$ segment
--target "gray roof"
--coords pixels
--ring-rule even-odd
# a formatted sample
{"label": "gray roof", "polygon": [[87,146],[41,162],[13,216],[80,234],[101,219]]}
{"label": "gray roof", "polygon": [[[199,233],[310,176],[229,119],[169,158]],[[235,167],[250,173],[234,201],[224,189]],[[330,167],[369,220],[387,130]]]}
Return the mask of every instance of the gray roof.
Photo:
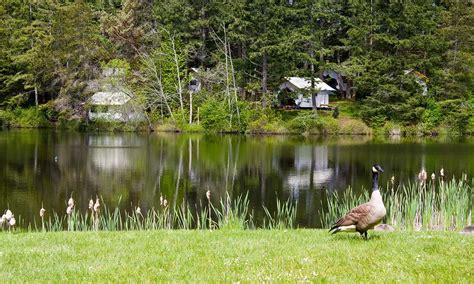
{"label": "gray roof", "polygon": [[132,98],[123,92],[96,92],[90,99],[90,103],[93,105],[124,105]]}

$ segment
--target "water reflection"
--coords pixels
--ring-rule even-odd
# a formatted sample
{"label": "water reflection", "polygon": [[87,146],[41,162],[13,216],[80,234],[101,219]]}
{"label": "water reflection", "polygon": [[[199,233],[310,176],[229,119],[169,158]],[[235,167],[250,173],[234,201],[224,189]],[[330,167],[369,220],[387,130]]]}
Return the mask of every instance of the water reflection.
{"label": "water reflection", "polygon": [[444,167],[448,177],[466,172],[471,178],[474,171],[474,144],[472,138],[463,138],[459,141],[436,139],[405,138],[385,139],[365,137],[333,137],[329,138],[293,136],[179,135],[175,134],[93,133],[56,132],[44,131],[14,131],[0,132],[0,208],[10,207],[27,220],[33,220],[42,204],[49,211],[65,212],[67,198],[72,194],[83,211],[91,197],[101,196],[110,207],[119,204],[126,209],[139,204],[143,210],[158,205],[160,196],[165,196],[172,204],[179,204],[184,201],[196,206],[205,201],[205,191],[211,190],[214,203],[228,192],[231,197],[248,193],[257,218],[263,215],[261,204],[274,210],[275,198],[284,199],[291,198],[299,202],[298,222],[302,226],[317,226],[321,203],[330,191],[343,191],[350,185],[357,191],[370,187],[370,165],[377,161],[385,167],[386,174],[381,177],[381,185],[387,183],[393,173],[398,180],[414,179],[422,166],[430,173]]}

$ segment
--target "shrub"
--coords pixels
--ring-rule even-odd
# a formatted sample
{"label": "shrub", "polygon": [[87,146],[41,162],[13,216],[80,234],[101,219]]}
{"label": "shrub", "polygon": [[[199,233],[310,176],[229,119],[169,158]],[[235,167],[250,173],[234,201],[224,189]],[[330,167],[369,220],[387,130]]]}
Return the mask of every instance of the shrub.
{"label": "shrub", "polygon": [[361,134],[366,135],[371,134],[372,131],[371,128],[366,125],[363,121],[352,119],[348,119],[346,120],[341,120],[339,132],[339,133],[344,134]]}
{"label": "shrub", "polygon": [[311,111],[305,112],[302,111],[294,118],[289,121],[285,125],[289,132],[296,133],[303,133],[311,130],[312,129],[316,129],[317,125],[318,125],[317,121],[318,117],[316,113]]}
{"label": "shrub", "polygon": [[12,118],[11,125],[16,127],[29,128],[50,127],[51,125],[47,118],[45,114],[40,107],[31,107],[26,109],[20,108],[13,110],[14,117]]}
{"label": "shrub", "polygon": [[386,121],[382,129],[383,134],[388,135],[401,135],[402,133],[402,127],[400,124],[390,121]]}
{"label": "shrub", "polygon": [[200,122],[203,128],[207,131],[212,131],[219,132],[230,131],[231,127],[229,120],[228,106],[225,101],[214,98],[210,98],[200,106]]}

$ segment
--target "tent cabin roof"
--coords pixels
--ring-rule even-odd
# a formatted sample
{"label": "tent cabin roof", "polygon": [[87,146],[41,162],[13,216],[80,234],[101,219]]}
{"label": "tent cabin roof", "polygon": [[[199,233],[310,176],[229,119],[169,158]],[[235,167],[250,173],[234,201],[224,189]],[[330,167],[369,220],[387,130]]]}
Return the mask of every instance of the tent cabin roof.
{"label": "tent cabin roof", "polygon": [[[309,78],[297,77],[285,77],[286,81],[291,84],[294,88],[292,88],[292,91],[296,91],[298,89],[310,89],[312,84],[310,79]],[[336,91],[335,89],[331,87],[320,79],[321,78],[314,78],[314,88],[318,89],[321,91]],[[289,87],[288,84],[283,83],[282,86],[285,85],[285,87]]]}
{"label": "tent cabin roof", "polygon": [[96,92],[90,99],[90,103],[93,105],[124,105],[132,98],[123,92]]}

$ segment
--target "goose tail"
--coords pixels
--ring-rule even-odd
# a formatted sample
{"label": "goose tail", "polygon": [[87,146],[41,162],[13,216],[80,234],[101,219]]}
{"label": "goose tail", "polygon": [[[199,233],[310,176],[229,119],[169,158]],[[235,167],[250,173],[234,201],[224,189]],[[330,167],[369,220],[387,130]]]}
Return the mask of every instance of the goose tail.
{"label": "goose tail", "polygon": [[332,233],[333,234],[335,234],[341,231],[341,228],[337,227],[332,227],[334,228],[330,228],[332,229],[328,232],[332,232],[330,231],[333,230]]}

